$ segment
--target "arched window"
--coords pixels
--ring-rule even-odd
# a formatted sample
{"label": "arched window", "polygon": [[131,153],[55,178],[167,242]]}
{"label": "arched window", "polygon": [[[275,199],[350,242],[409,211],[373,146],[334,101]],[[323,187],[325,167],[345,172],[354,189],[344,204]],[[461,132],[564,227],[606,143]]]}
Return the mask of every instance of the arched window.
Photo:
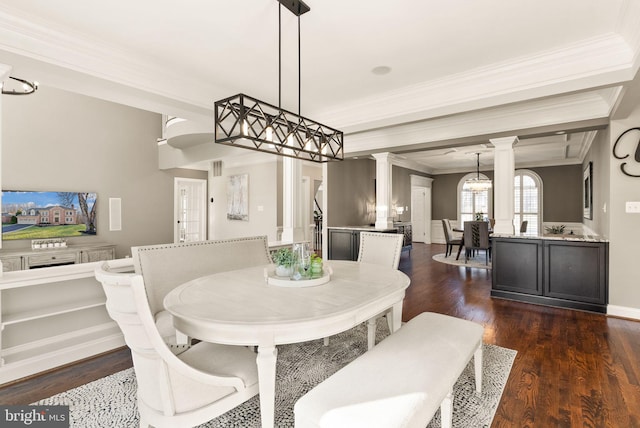
{"label": "arched window", "polygon": [[[458,222],[461,227],[465,221],[470,221],[474,220],[476,214],[481,214],[484,219],[492,218],[492,194],[491,189],[480,192],[475,192],[466,187],[465,184],[469,179],[477,177],[477,172],[466,174],[459,182],[458,185]],[[480,178],[485,179],[489,178],[480,172]]]}
{"label": "arched window", "polygon": [[530,170],[516,170],[514,177],[514,228],[517,233],[520,229],[521,222],[525,220],[528,222],[527,229],[527,234],[531,234],[535,235],[542,232],[542,181],[538,174]]}

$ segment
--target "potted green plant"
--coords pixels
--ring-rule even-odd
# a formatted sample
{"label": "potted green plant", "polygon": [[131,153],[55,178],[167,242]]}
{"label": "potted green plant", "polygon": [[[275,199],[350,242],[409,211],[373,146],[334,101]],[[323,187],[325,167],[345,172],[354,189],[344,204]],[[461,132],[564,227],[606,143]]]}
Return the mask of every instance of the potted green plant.
{"label": "potted green plant", "polygon": [[272,255],[272,261],[276,266],[276,270],[275,272],[277,276],[287,277],[291,275],[292,271],[293,257],[293,251],[289,248],[282,248],[275,251]]}
{"label": "potted green plant", "polygon": [[565,229],[565,225],[553,225],[555,226],[545,227],[547,233],[552,234],[564,234]]}

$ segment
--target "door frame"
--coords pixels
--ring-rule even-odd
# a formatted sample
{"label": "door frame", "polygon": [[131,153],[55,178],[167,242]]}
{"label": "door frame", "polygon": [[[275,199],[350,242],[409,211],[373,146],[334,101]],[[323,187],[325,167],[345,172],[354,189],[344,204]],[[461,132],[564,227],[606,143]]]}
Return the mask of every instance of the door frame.
{"label": "door frame", "polygon": [[208,179],[201,179],[178,177],[174,177],[174,225],[173,229],[174,239],[174,243],[180,242],[180,229],[178,225],[180,224],[180,189],[182,183],[196,184],[199,187],[198,192],[202,197],[202,201],[200,209],[201,223],[199,227],[200,231],[201,240],[207,240],[207,227],[208,223],[207,210],[207,202],[208,196],[207,189]]}

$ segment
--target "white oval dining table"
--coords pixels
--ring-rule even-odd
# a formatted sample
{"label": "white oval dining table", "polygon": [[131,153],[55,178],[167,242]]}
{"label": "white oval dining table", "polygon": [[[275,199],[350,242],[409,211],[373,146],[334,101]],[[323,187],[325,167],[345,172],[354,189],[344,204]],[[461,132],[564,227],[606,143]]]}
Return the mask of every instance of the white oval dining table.
{"label": "white oval dining table", "polygon": [[164,306],[173,315],[175,328],[191,337],[210,342],[246,346],[257,346],[258,352],[256,360],[259,379],[259,393],[262,428],[271,428],[274,423],[275,385],[277,350],[276,345],[294,343],[323,338],[349,329],[389,309],[394,332],[400,327],[403,301],[406,290],[410,283],[409,277],[400,271],[390,267],[347,261],[326,261],[332,270],[331,280],[327,283],[311,287],[285,287],[268,284],[265,277],[265,269],[274,267],[261,266],[219,273],[199,278],[180,285],[169,293],[164,300]]}

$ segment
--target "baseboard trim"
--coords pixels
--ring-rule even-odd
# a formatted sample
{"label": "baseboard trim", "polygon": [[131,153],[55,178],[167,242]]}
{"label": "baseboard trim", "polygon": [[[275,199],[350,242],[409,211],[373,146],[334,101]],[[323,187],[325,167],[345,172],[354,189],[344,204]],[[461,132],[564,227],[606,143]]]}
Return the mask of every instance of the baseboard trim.
{"label": "baseboard trim", "polygon": [[637,320],[640,320],[640,309],[614,305],[607,305],[607,315],[612,316]]}
{"label": "baseboard trim", "polygon": [[39,356],[3,365],[0,369],[0,385],[23,378],[61,366],[94,356],[126,345],[122,333],[118,332],[101,338],[97,338],[86,343],[73,346],[39,355]]}

